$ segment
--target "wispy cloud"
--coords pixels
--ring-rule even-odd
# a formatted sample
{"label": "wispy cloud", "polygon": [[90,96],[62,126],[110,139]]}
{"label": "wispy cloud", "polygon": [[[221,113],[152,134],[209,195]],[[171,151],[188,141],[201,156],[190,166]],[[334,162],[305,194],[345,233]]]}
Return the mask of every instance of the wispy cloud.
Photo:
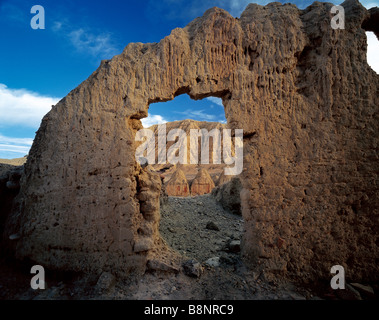
{"label": "wispy cloud", "polygon": [[174,112],[185,116],[185,119],[191,119],[199,121],[205,121],[220,122],[225,121],[225,114],[223,113],[217,115],[215,114],[209,114],[204,111],[206,110],[196,110],[188,109],[182,112],[178,111]]}
{"label": "wispy cloud", "polygon": [[56,32],[60,31],[63,25],[63,23],[59,21],[54,21],[53,26],[52,24],[52,29],[55,33]]}
{"label": "wispy cloud", "polygon": [[150,114],[147,118],[141,119],[142,125],[145,127],[143,128],[147,128],[153,125],[158,124],[162,124],[167,122],[169,122],[160,115],[155,115]]}
{"label": "wispy cloud", "polygon": [[15,154],[11,157],[23,156],[28,154],[30,149],[30,146],[20,146],[14,145],[0,144],[0,152],[5,155],[4,158],[8,158],[9,156],[9,154]]}
{"label": "wispy cloud", "polygon": [[31,128],[38,128],[42,118],[51,108],[54,105],[60,100],[60,98],[44,96],[40,95],[40,94],[23,89],[10,89],[5,85],[0,83],[0,126],[9,126],[20,125]]}
{"label": "wispy cloud", "polygon": [[209,101],[219,106],[224,107],[222,101],[222,99],[221,98],[213,97],[207,97],[209,98],[205,98]]}
{"label": "wispy cloud", "polygon": [[174,112],[176,113],[184,115],[188,118],[190,118],[194,120],[203,121],[213,121],[217,118],[216,117],[215,115],[205,113],[204,110],[194,110],[188,109],[182,112],[176,111]]}
{"label": "wispy cloud", "polygon": [[93,28],[85,25],[78,26],[74,24],[66,18],[57,19],[53,22],[51,30],[57,35],[65,39],[78,53],[87,55],[101,59],[108,59],[121,52],[120,46],[115,41],[112,33],[104,31],[99,32]]}
{"label": "wispy cloud", "polygon": [[[5,19],[8,21],[16,22],[22,24],[26,23],[26,22],[30,21],[30,19],[28,15],[30,11],[20,9],[22,8],[22,2],[13,0],[12,2],[10,1],[0,1],[0,13],[1,19]],[[30,10],[31,6],[30,6],[29,10]]]}
{"label": "wispy cloud", "polygon": [[[73,46],[81,53],[89,53],[90,55],[98,57],[99,56],[110,58],[119,53],[118,50],[112,41],[110,33],[105,33],[95,34],[85,30],[82,28],[78,28],[80,29],[73,30],[68,33],[68,38]],[[58,29],[58,30],[62,30],[62,26]]]}
{"label": "wispy cloud", "polygon": [[0,134],[0,150],[1,154],[11,155],[18,156],[23,156],[27,154],[28,154],[30,148],[33,142],[33,139],[27,138],[19,138],[7,137]]}
{"label": "wispy cloud", "polygon": [[10,145],[15,144],[27,146],[31,146],[33,142],[33,139],[29,138],[17,138],[2,136],[4,135],[0,134],[0,143]]}

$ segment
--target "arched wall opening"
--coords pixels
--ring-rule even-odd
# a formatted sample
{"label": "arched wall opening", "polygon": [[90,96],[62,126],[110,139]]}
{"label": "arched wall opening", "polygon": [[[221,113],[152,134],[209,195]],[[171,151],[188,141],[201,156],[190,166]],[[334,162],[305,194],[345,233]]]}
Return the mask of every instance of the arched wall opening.
{"label": "arched wall opening", "polygon": [[[243,159],[238,157],[240,153],[236,154],[236,142],[235,130],[228,129],[226,121],[224,107],[221,97],[206,95],[201,99],[195,100],[185,93],[177,95],[173,100],[150,104],[148,117],[141,119],[144,129],[152,130],[155,140],[154,163],[148,165],[148,170],[159,174],[161,179],[160,212],[158,223],[158,232],[167,245],[184,257],[195,259],[204,264],[218,265],[224,263],[233,263],[240,259],[239,255],[243,228],[243,221],[241,210],[240,192],[242,188],[240,174],[236,175],[225,174],[225,168],[236,166],[236,161],[243,163]],[[171,163],[170,153],[178,142],[180,136],[170,136],[177,129],[186,136],[186,162],[176,159],[177,163]],[[163,149],[159,149],[159,134],[165,132],[164,150],[166,154],[164,161],[158,159]],[[193,131],[201,133],[201,129],[206,136],[197,136],[195,150],[191,136]],[[230,133],[230,148],[223,145],[229,131]],[[227,155],[233,155],[235,163],[230,164]],[[179,156],[181,151],[177,149],[174,156]],[[147,147],[143,155],[147,156],[148,152]],[[226,154],[229,149],[231,154]]]}

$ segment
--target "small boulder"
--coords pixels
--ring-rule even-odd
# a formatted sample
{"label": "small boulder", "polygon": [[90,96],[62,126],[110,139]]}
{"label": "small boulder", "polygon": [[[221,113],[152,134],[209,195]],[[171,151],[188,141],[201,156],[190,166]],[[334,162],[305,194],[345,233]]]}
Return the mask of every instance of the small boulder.
{"label": "small boulder", "polygon": [[138,240],[137,240],[134,245],[134,250],[132,250],[136,253],[147,251],[153,248],[154,246],[153,240],[149,238],[143,238]]}
{"label": "small boulder", "polygon": [[193,259],[192,260],[188,260],[183,263],[183,270],[186,275],[190,277],[198,278],[201,276],[203,269],[200,263],[197,261]]}
{"label": "small boulder", "polygon": [[229,255],[227,256],[221,256],[220,259],[220,263],[227,265],[232,265],[236,264],[236,260],[232,257]]}
{"label": "small boulder", "polygon": [[240,252],[241,248],[241,244],[240,240],[232,240],[228,245],[228,247],[229,251],[233,253],[237,253]]}
{"label": "small boulder", "polygon": [[204,264],[210,267],[219,267],[220,265],[220,257],[213,257],[211,258],[207,260],[206,260]]}
{"label": "small boulder", "polygon": [[174,266],[169,265],[162,261],[156,260],[148,260],[147,265],[147,269],[151,271],[158,271],[172,273],[179,273],[179,269]]}
{"label": "small boulder", "polygon": [[218,226],[214,222],[210,221],[209,221],[206,226],[206,229],[215,231],[219,231],[220,230]]}
{"label": "small boulder", "polygon": [[107,272],[103,272],[100,276],[96,284],[95,288],[95,292],[98,294],[103,294],[109,292],[114,286],[116,282],[116,279],[111,273]]}

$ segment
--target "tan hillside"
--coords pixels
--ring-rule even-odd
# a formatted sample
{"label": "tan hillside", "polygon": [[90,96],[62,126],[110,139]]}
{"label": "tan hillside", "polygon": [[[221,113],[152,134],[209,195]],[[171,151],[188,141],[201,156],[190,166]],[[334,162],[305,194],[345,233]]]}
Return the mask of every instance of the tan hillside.
{"label": "tan hillside", "polygon": [[27,157],[21,157],[23,158],[6,159],[0,159],[0,164],[5,164],[9,165],[18,166],[25,164]]}

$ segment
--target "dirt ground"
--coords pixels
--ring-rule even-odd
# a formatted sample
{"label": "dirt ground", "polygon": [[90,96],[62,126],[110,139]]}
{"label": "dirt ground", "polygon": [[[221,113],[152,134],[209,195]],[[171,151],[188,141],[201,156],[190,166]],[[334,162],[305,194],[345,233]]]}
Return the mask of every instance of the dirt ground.
{"label": "dirt ground", "polygon": [[[99,276],[79,273],[46,270],[46,290],[33,290],[30,286],[32,261],[20,261],[0,256],[0,300],[163,300],[310,300],[329,299],[335,300],[340,298],[328,288],[321,289],[316,292],[290,283],[278,283],[266,281],[264,276],[246,267],[240,257],[239,244],[243,230],[243,221],[241,217],[225,211],[210,194],[202,196],[183,198],[169,197],[161,209],[161,218],[160,231],[163,238],[172,248],[182,254],[184,262],[190,260],[198,263],[201,274],[197,277],[191,277],[182,269],[176,273],[148,271],[142,276],[132,276],[126,279],[117,279],[111,274],[105,272]],[[342,298],[355,299],[351,294]]]}
{"label": "dirt ground", "polygon": [[275,300],[282,299],[295,300],[316,299],[311,291],[296,287],[290,284],[282,285],[266,282],[261,276],[246,268],[241,260],[239,250],[239,241],[241,237],[243,225],[242,217],[225,212],[211,195],[185,198],[169,197],[167,203],[162,207],[160,231],[163,238],[172,248],[180,252],[183,256],[183,261],[194,259],[201,264],[202,274],[198,277],[190,277],[182,270],[178,273],[147,272],[143,277],[131,277],[127,279],[115,279],[113,275],[104,272],[100,278],[98,276],[75,273],[46,271],[46,278],[47,290],[34,290],[29,287],[32,276],[29,271],[33,263],[29,261],[23,263],[3,258],[1,262],[0,273],[0,299],[43,300],[91,299],[140,300],[162,300],[166,299],[181,300],[196,300],[200,299],[213,300],[227,299],[232,300]]}
{"label": "dirt ground", "polygon": [[[193,258],[203,263],[209,258],[220,257],[231,260],[237,260],[239,255],[226,252],[227,243],[233,240],[240,241],[243,229],[243,220],[241,216],[234,215],[224,210],[218,202],[210,195],[203,195],[203,196],[180,198],[181,197],[169,197],[167,202],[161,209],[161,215],[160,232],[162,236],[172,248],[178,251],[189,258]],[[213,224],[217,230],[207,228],[208,224]]]}

